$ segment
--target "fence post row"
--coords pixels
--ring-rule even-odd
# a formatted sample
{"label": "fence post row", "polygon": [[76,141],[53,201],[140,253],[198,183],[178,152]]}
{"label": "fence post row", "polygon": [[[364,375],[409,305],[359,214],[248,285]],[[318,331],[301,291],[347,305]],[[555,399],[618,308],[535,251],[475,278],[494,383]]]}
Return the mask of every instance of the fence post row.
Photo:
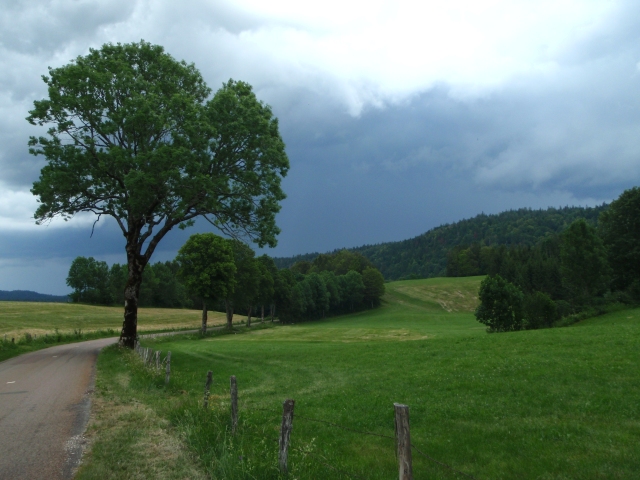
{"label": "fence post row", "polygon": [[171,359],[171,353],[169,350],[166,359],[166,370],[165,381],[165,385],[168,385],[170,380],[170,375],[171,369],[170,365]]}
{"label": "fence post row", "polygon": [[210,389],[212,382],[212,371],[208,371],[207,373],[204,392],[204,399],[203,403],[205,410],[208,406],[208,405]]}
{"label": "fence post row", "polygon": [[235,434],[237,429],[238,419],[238,403],[237,384],[235,376],[230,376],[230,385],[231,407],[232,433]]}
{"label": "fence post row", "polygon": [[283,413],[280,438],[279,439],[279,466],[281,473],[286,475],[288,472],[287,459],[288,461],[288,451],[292,427],[294,408],[295,401],[292,399],[286,399],[283,404]]}
{"label": "fence post row", "polygon": [[413,480],[411,443],[410,438],[409,415],[409,407],[406,405],[394,403],[395,415],[395,432],[397,444],[397,453],[399,469],[399,480]]}

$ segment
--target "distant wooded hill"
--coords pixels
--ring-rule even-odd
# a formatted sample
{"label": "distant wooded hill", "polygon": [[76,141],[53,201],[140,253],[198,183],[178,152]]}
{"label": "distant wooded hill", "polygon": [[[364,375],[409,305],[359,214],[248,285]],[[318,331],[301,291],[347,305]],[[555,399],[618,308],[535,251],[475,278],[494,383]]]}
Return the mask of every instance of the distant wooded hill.
{"label": "distant wooded hill", "polygon": [[17,290],[11,291],[6,291],[0,290],[0,301],[19,301],[42,302],[47,302],[66,303],[70,301],[69,296],[62,296],[42,294],[32,291]]}
{"label": "distant wooded hill", "polygon": [[[455,246],[476,244],[487,245],[534,245],[544,238],[561,232],[578,218],[583,218],[595,225],[600,214],[608,206],[604,204],[596,207],[577,207],[549,208],[545,210],[520,209],[489,215],[483,214],[451,224],[442,225],[414,238],[402,241],[369,245],[348,249],[360,253],[369,259],[383,274],[386,280],[395,280],[411,278],[426,278],[446,275],[447,253]],[[311,253],[290,257],[273,258],[278,268],[287,268],[300,261],[312,261],[320,253]]]}

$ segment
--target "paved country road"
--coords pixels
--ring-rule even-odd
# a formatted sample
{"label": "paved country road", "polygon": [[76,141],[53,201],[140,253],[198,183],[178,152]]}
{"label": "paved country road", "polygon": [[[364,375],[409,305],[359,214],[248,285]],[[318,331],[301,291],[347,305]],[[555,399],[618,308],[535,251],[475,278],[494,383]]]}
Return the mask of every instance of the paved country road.
{"label": "paved country road", "polygon": [[[103,347],[117,342],[118,338],[108,338],[46,348],[0,362],[0,480],[47,480],[70,479],[82,455],[82,438],[90,413],[90,393],[94,386],[96,358]],[[142,336],[149,337],[198,332],[193,330]]]}
{"label": "paved country road", "polygon": [[89,418],[90,404],[89,392],[93,387],[96,361],[100,348],[117,342],[117,338],[108,338],[47,348],[19,356],[0,363],[0,480],[26,479],[69,479],[81,457],[82,449],[81,438]]}

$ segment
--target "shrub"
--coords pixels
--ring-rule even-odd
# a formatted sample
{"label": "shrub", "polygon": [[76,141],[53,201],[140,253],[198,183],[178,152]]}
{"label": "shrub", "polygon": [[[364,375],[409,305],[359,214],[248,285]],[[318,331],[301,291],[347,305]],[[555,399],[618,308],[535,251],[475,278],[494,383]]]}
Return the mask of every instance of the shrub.
{"label": "shrub", "polygon": [[523,323],[522,307],[523,301],[523,294],[521,290],[514,285],[498,275],[491,277],[487,277],[482,281],[479,293],[480,304],[474,313],[479,322],[487,325],[489,332],[498,332],[518,330],[522,329]]}

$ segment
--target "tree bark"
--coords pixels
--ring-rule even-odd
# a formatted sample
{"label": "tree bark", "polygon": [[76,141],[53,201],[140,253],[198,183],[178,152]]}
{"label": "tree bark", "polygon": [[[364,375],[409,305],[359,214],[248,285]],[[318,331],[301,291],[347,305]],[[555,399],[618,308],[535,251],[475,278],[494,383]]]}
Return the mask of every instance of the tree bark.
{"label": "tree bark", "polygon": [[130,252],[127,245],[128,269],[128,276],[124,291],[124,297],[125,301],[124,310],[124,320],[119,342],[122,346],[133,349],[137,338],[137,316],[140,288],[142,281],[142,275],[147,262],[143,256]]}
{"label": "tree bark", "polygon": [[232,303],[228,300],[225,300],[226,312],[226,319],[227,321],[226,328],[230,330],[232,329],[233,313],[233,307]]}
{"label": "tree bark", "polygon": [[207,326],[207,322],[208,318],[207,313],[207,306],[205,301],[203,300],[202,321],[201,331],[202,335],[206,334]]}
{"label": "tree bark", "polygon": [[251,306],[249,306],[248,309],[248,313],[246,326],[249,327],[251,326],[251,322],[252,312],[253,307]]}

